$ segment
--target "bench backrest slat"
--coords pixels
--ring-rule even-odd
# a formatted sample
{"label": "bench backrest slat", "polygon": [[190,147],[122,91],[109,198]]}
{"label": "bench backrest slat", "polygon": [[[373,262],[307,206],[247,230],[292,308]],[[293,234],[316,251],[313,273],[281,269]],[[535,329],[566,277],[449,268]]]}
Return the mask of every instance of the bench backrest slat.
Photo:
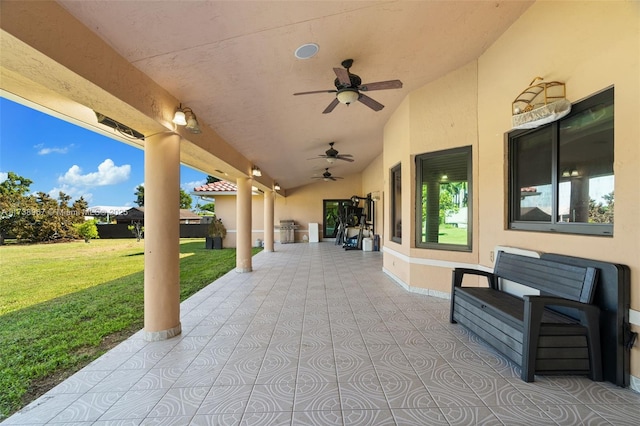
{"label": "bench backrest slat", "polygon": [[595,292],[596,274],[596,268],[575,266],[547,260],[508,253],[499,251],[494,270],[494,274],[503,278],[537,289],[543,294],[556,296],[585,303],[591,303]]}

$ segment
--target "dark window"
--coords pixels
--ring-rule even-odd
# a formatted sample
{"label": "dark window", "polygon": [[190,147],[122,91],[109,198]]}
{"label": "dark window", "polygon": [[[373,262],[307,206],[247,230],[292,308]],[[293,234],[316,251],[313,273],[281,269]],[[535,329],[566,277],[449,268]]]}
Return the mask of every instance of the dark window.
{"label": "dark window", "polygon": [[401,169],[401,163],[393,167],[390,172],[391,192],[391,240],[400,243],[402,242],[402,192]]}
{"label": "dark window", "polygon": [[467,251],[471,250],[471,220],[472,216],[471,207],[471,147],[463,147],[454,149],[423,154],[416,157],[416,175],[417,181],[416,210],[416,247],[450,250],[460,250]]}
{"label": "dark window", "polygon": [[509,229],[601,235],[613,236],[614,190],[614,89],[610,88],[574,105],[571,113],[562,119],[535,129],[515,131],[508,134],[509,158]]}

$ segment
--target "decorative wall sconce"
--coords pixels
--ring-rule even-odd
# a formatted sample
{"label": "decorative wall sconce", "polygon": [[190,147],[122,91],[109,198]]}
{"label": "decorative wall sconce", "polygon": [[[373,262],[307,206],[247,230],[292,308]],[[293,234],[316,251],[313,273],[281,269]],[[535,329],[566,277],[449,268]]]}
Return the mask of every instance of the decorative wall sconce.
{"label": "decorative wall sconce", "polygon": [[256,166],[253,166],[252,169],[252,175],[257,177],[262,176],[261,170]]}
{"label": "decorative wall sconce", "polygon": [[521,92],[512,103],[512,129],[531,129],[560,119],[568,114],[571,109],[571,104],[566,98],[566,94],[565,83],[557,81],[546,82],[540,77],[535,77],[526,89]]}
{"label": "decorative wall sconce", "polygon": [[184,126],[189,131],[194,134],[198,134],[202,132],[201,131],[195,113],[193,113],[192,108],[184,107],[180,104],[176,109],[174,116],[173,121],[176,125]]}

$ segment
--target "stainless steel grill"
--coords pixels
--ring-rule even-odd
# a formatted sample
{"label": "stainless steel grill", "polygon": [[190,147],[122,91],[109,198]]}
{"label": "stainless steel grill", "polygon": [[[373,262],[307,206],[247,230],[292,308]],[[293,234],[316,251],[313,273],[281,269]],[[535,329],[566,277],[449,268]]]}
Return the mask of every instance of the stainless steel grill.
{"label": "stainless steel grill", "polygon": [[298,227],[293,220],[281,220],[279,228],[280,230],[280,243],[284,244],[289,243],[295,243],[295,231]]}

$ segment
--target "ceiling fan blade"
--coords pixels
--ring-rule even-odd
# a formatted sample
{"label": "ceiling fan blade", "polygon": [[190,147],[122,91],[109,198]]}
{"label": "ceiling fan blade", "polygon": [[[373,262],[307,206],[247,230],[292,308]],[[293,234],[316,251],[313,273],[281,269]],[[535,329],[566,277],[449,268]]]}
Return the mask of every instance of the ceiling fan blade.
{"label": "ceiling fan blade", "polygon": [[349,87],[351,86],[351,79],[350,79],[348,70],[343,68],[333,68],[334,72],[336,75],[338,79],[341,84],[346,86]]}
{"label": "ceiling fan blade", "polygon": [[350,154],[339,154],[338,157],[351,157],[354,155]]}
{"label": "ceiling fan blade", "polygon": [[369,107],[375,111],[379,111],[383,109],[385,105],[383,105],[371,98],[366,95],[362,94],[360,94],[358,101],[364,104]]}
{"label": "ceiling fan blade", "polygon": [[354,162],[354,159],[349,158],[345,158],[345,156],[339,156],[335,157],[336,159],[345,161],[350,162]]}
{"label": "ceiling fan blade", "polygon": [[336,97],[325,109],[322,114],[326,114],[332,112],[339,103],[338,99]]}
{"label": "ceiling fan blade", "polygon": [[358,90],[365,91],[379,90],[392,89],[398,89],[403,87],[402,81],[398,80],[390,80],[388,81],[377,82],[371,83],[363,84],[358,87]]}
{"label": "ceiling fan blade", "polygon": [[308,94],[325,93],[337,93],[337,90],[317,90],[319,91],[315,91],[301,92],[295,93],[292,95],[304,95]]}

